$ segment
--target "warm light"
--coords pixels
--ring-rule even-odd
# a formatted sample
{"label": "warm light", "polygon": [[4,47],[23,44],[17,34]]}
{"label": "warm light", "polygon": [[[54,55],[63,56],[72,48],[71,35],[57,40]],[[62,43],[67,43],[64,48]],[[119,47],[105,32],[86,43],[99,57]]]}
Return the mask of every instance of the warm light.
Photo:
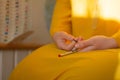
{"label": "warm light", "polygon": [[100,18],[112,20],[119,21],[120,23],[120,0],[99,0],[98,7],[99,5],[100,16],[99,14]]}
{"label": "warm light", "polygon": [[[97,17],[108,20],[109,18],[109,20],[113,20],[119,22],[120,22],[120,0],[98,0],[97,3]],[[94,16],[95,8],[94,8],[96,4],[96,1],[95,3],[96,0],[71,0],[72,8],[73,13],[72,11],[73,16],[78,17],[88,17],[88,10],[90,14],[92,16]]]}
{"label": "warm light", "polygon": [[72,11],[73,15],[74,16],[79,16],[86,17],[87,15],[87,0],[71,0],[72,5],[72,9],[73,13]]}

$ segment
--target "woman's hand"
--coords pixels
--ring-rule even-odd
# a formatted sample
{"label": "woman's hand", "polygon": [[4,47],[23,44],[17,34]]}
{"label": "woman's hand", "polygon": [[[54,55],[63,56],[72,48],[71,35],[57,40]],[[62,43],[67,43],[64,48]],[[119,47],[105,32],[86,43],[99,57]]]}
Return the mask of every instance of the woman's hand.
{"label": "woman's hand", "polygon": [[93,50],[100,50],[113,48],[117,48],[118,46],[116,42],[113,38],[104,36],[93,36],[95,37],[91,37],[91,38],[87,40],[79,41],[78,42],[78,43],[74,46],[80,50],[80,52],[85,52]]}
{"label": "woman's hand", "polygon": [[[56,32],[53,36],[53,38],[56,44],[60,49],[67,50],[73,50],[71,49],[75,46],[76,42],[72,39],[75,39],[75,37],[65,32],[61,31],[62,32]],[[69,43],[68,44],[68,42],[69,42]]]}

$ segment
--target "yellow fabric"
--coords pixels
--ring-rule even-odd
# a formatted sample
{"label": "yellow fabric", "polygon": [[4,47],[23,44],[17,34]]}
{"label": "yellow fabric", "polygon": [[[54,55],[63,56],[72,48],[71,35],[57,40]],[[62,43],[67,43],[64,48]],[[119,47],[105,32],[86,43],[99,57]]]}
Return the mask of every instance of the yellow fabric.
{"label": "yellow fabric", "polygon": [[71,25],[72,27],[71,22],[71,12],[70,1],[68,0],[56,0],[57,2],[54,10],[54,14],[52,20],[53,18],[51,25],[51,35],[52,35],[56,32],[61,31],[65,31],[69,33],[71,33]]}
{"label": "yellow fabric", "polygon": [[[102,8],[99,9],[98,7],[98,13],[99,11],[97,18],[98,16],[97,20],[96,29],[94,30],[93,31],[92,27],[94,24],[92,14],[93,16],[92,8],[93,6],[92,5],[93,4],[95,0],[62,0],[57,0],[56,6],[54,12],[54,14],[51,26],[51,34],[52,36],[55,32],[60,31],[65,31],[74,35],[75,36],[83,36],[85,40],[86,39],[92,36],[97,35],[103,35],[115,38],[119,44],[120,40],[119,38],[120,34],[119,30],[120,28],[119,19],[117,19],[115,18],[117,17],[114,17],[115,19],[112,18],[111,19],[112,14],[111,16],[110,14],[110,19],[106,18],[107,17],[103,11],[103,7],[109,8],[108,10],[113,10],[111,9],[110,9],[112,6],[111,7],[107,6],[105,6],[102,2],[104,0],[101,0],[101,3],[102,4],[97,6]],[[80,12],[82,13],[78,12],[77,12],[76,7],[73,6],[77,5],[73,2],[77,1],[82,3],[80,4],[84,4],[86,6],[88,4],[92,4],[84,8],[84,6],[82,7],[80,7],[81,10],[85,9],[86,13],[84,12],[85,15],[84,16],[82,12]],[[119,11],[118,6],[114,6],[119,12],[116,12],[116,13],[120,13],[120,11]],[[115,0],[114,2],[115,4],[120,2],[119,0]],[[106,0],[106,2],[104,1],[106,4],[107,5],[108,0]],[[86,4],[85,1],[88,3]],[[117,15],[118,17],[119,18],[119,15]],[[117,36],[114,36],[114,34],[116,35]],[[115,13],[114,15],[112,16],[116,15]],[[78,10],[79,12],[79,8],[78,9]],[[115,34],[116,33],[117,33],[117,35]],[[79,6],[77,6],[78,8]],[[109,12],[111,11],[107,11]]]}
{"label": "yellow fabric", "polygon": [[115,75],[115,80],[120,80],[120,52],[118,56],[119,57],[118,64]]}
{"label": "yellow fabric", "polygon": [[11,75],[9,80],[113,80],[117,65],[118,61],[118,53],[120,50],[120,49],[111,49],[107,50],[93,51],[84,53],[80,53],[72,54],[68,56],[62,57],[58,57],[58,54],[65,52],[65,51],[57,49],[55,45],[54,44],[50,44],[38,49],[31,54],[22,61],[13,72]]}
{"label": "yellow fabric", "polygon": [[[57,55],[66,51],[60,50],[53,44],[49,44],[49,45],[44,46],[36,50],[22,61],[16,68],[12,73],[9,79],[10,80],[114,80],[116,71],[116,69],[118,66],[118,55],[120,51],[120,49],[116,49],[100,50],[93,51],[82,53],[79,52],[71,55],[59,58]],[[105,10],[103,8],[99,8],[99,13],[96,26],[96,30],[92,28],[93,24],[93,18],[92,7],[94,7],[90,5],[86,7],[84,6],[77,9],[87,9],[85,10],[81,10],[85,12],[80,12],[75,9],[75,2],[77,5],[77,1],[79,2],[80,1],[82,5],[83,4],[88,5],[89,3],[94,4],[94,0],[59,0],[55,0],[57,1],[55,9],[51,26],[51,35],[58,31],[65,31],[76,36],[82,36],[86,39],[92,36],[97,35],[103,35],[112,37],[116,39],[120,46],[120,40],[119,23],[120,22],[113,19],[105,19],[106,15],[101,13]],[[100,5],[101,7],[105,5],[102,1],[110,2],[113,1],[105,0],[101,0]],[[117,1],[119,0],[112,0],[118,2]],[[107,9],[110,10],[112,9]]]}

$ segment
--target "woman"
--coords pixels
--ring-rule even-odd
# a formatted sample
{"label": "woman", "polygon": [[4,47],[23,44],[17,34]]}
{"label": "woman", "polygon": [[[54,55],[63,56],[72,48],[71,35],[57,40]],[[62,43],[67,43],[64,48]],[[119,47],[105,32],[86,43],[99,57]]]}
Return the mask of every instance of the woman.
{"label": "woman", "polygon": [[[114,2],[107,0],[97,0],[99,1],[93,0],[56,0],[56,6],[55,6],[53,18],[51,26],[51,34],[53,37],[54,42],[55,41],[56,45],[52,44],[47,45],[38,49],[31,54],[22,61],[13,72],[11,75],[9,80],[114,80],[115,71],[117,66],[119,49],[120,43],[120,33],[119,29],[120,29],[119,21],[120,19],[117,14],[113,14],[116,13],[120,13],[119,12],[115,7],[115,10],[114,9],[111,5],[113,5],[119,2],[119,0],[113,0]],[[58,57],[59,54],[68,51],[73,51],[73,48],[77,53],[62,57]],[[114,10],[111,15],[110,13],[111,9]],[[109,4],[104,4],[104,3],[108,3]],[[106,10],[108,10],[108,14],[107,12]]]}

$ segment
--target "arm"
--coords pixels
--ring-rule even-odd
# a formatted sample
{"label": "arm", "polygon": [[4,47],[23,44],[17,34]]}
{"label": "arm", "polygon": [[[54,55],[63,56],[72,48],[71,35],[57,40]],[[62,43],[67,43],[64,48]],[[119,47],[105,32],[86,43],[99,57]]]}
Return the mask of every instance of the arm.
{"label": "arm", "polygon": [[[50,31],[51,35],[52,36],[54,41],[58,47],[59,48],[65,50],[71,50],[75,44],[75,42],[71,40],[75,39],[73,38],[75,37],[71,35],[72,31],[71,30],[71,25],[72,27],[71,22],[71,9],[70,0],[56,0],[56,5],[54,11],[53,17],[52,18],[51,27]],[[68,44],[67,41],[71,42]]]}
{"label": "arm", "polygon": [[53,15],[51,25],[50,32],[53,37],[54,33],[61,31],[64,31],[70,34],[71,34],[71,9],[70,0],[56,0],[56,5],[55,6]]}

